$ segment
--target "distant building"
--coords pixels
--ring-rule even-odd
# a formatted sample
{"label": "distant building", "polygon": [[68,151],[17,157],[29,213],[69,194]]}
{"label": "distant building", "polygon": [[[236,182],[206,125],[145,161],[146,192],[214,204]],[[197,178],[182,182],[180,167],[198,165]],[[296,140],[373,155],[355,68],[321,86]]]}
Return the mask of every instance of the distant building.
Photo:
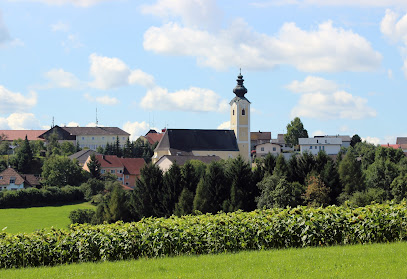
{"label": "distant building", "polygon": [[316,136],[313,138],[340,138],[342,140],[342,144],[341,146],[346,148],[349,147],[350,147],[351,139],[352,138],[348,135],[337,135],[329,136],[331,135],[328,135],[324,136]]}
{"label": "distant building", "polygon": [[264,143],[256,146],[256,156],[257,158],[261,157],[265,157],[268,153],[271,153],[272,155],[277,157],[278,156],[282,153],[282,148],[279,144],[269,143]]}
{"label": "distant building", "polygon": [[158,142],[160,141],[164,134],[165,130],[164,128],[163,133],[158,133],[156,130],[150,129],[146,134],[145,136],[140,136],[140,140],[141,138],[144,142],[148,142],[151,145],[153,145]]}
{"label": "distant building", "polygon": [[14,169],[9,167],[1,172],[0,175],[0,190],[19,190],[24,189],[30,187],[35,187],[40,185],[39,178],[35,176],[32,174],[20,174],[15,170]]}
{"label": "distant building", "polygon": [[45,139],[38,137],[41,135],[47,131],[48,130],[0,130],[0,136],[4,136],[6,141],[13,142],[11,141],[17,140],[19,139],[24,140],[27,135],[27,137],[28,141],[32,141],[39,140],[43,141]]}
{"label": "distant building", "polygon": [[259,131],[257,132],[251,132],[250,134],[251,146],[251,150],[256,150],[256,146],[260,144],[266,143],[270,143],[271,141],[271,132],[263,132]]}
{"label": "distant building", "polygon": [[396,142],[396,144],[401,144],[399,145],[403,144],[407,144],[407,137],[397,137]]}
{"label": "distant building", "polygon": [[300,151],[301,153],[308,152],[314,155],[317,155],[319,151],[324,151],[328,155],[334,155],[338,154],[342,146],[342,139],[339,137],[316,137],[314,138],[299,138]]}
{"label": "distant building", "polygon": [[167,129],[165,132],[163,137],[154,151],[154,155],[151,162],[156,163],[163,155],[184,156],[218,156],[223,159],[235,158],[240,154],[235,135],[233,130],[210,130],[188,129]]}
{"label": "distant building", "polygon": [[80,148],[86,148],[90,149],[95,150],[99,147],[105,148],[107,143],[112,144],[116,144],[117,137],[119,139],[119,143],[122,148],[129,138],[130,134],[117,127],[64,127],[54,126],[54,127],[40,135],[39,137],[46,140],[50,136],[53,134],[57,134],[59,142],[70,142],[75,145],[79,144]]}
{"label": "distant building", "polygon": [[187,162],[193,160],[197,160],[207,164],[211,163],[213,161],[218,161],[222,159],[218,156],[187,156],[189,155],[184,156],[168,155],[163,155],[156,163],[156,165],[164,172],[165,172],[175,163],[180,166],[182,166]]}
{"label": "distant building", "polygon": [[89,157],[93,154],[98,155],[102,155],[91,149],[84,149],[80,151],[73,154],[67,157],[70,158],[72,160],[76,159],[81,167],[82,166],[83,166]]}
{"label": "distant building", "polygon": [[277,137],[277,139],[271,139],[271,143],[280,145],[281,147],[282,152],[290,152],[294,151],[294,148],[290,146],[290,145],[286,143],[284,138],[284,134],[278,134]]}
{"label": "distant building", "polygon": [[[135,181],[140,175],[140,171],[146,164],[143,158],[120,158],[115,155],[95,155],[96,159],[101,165],[101,175],[109,173],[116,176],[118,181],[123,185],[132,188],[135,186]],[[87,165],[90,160],[89,156],[87,160],[84,164],[83,167],[84,170],[89,171],[89,169]]]}

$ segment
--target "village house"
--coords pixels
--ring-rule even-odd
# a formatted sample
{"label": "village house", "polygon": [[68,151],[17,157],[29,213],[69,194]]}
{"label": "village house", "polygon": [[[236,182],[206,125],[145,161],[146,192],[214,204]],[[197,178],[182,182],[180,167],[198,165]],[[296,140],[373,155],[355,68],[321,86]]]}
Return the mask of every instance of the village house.
{"label": "village house", "polygon": [[328,155],[334,155],[338,154],[342,146],[342,139],[339,137],[317,137],[313,138],[299,138],[300,152],[302,153],[307,152],[316,155],[321,151],[326,151],[324,152]]}
{"label": "village house", "polygon": [[182,166],[189,161],[193,160],[197,160],[202,162],[206,164],[208,164],[214,161],[218,161],[222,159],[218,156],[192,156],[184,155],[186,156],[167,155],[163,155],[156,163],[156,165],[164,172],[168,171],[169,168],[175,163],[180,166]]}
{"label": "village house", "polygon": [[35,176],[32,174],[20,174],[15,170],[14,169],[9,167],[1,172],[0,173],[0,190],[19,190],[31,187],[36,187],[40,185],[39,178]]}

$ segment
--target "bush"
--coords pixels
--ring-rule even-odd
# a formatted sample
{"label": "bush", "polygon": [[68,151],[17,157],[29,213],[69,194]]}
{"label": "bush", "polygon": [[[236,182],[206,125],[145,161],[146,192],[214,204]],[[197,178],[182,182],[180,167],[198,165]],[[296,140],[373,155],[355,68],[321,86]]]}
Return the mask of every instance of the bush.
{"label": "bush", "polygon": [[33,266],[45,266],[78,262],[117,260],[167,256],[186,254],[206,254],[277,248],[316,246],[385,242],[407,240],[407,203],[403,202],[399,204],[390,204],[372,205],[362,208],[357,208],[329,206],[325,208],[312,208],[302,207],[282,209],[259,210],[251,212],[239,212],[190,216],[163,218],[147,218],[139,222],[107,224],[94,226],[88,225],[72,225],[69,230],[59,229],[42,230],[29,234],[16,234],[0,233],[0,268],[13,268]]}
{"label": "bush", "polygon": [[71,211],[69,215],[69,219],[70,219],[72,224],[78,224],[93,223],[93,220],[95,216],[95,211],[91,209],[76,209],[78,210]]}

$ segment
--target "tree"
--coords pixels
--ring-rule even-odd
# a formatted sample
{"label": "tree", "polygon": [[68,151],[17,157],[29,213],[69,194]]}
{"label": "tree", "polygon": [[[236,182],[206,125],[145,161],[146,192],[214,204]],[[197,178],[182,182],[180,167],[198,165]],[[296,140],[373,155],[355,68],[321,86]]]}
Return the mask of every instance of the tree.
{"label": "tree", "polygon": [[45,185],[52,186],[64,186],[66,185],[77,186],[86,180],[86,172],[82,170],[77,161],[73,159],[73,161],[66,157],[57,156],[53,156],[45,160],[43,167],[42,176],[42,181]]}
{"label": "tree", "polygon": [[116,141],[114,145],[114,155],[116,155],[118,157],[122,157],[122,149],[121,149],[119,137],[117,135],[116,140]]}
{"label": "tree", "polygon": [[391,191],[394,198],[397,202],[399,202],[405,198],[407,198],[407,174],[401,174],[396,178],[394,179],[391,185]]}
{"label": "tree", "polygon": [[49,135],[46,139],[47,143],[46,148],[47,148],[46,152],[46,156],[49,157],[54,154],[55,155],[61,155],[60,150],[60,145],[58,141],[58,134],[54,131],[53,133]]}
{"label": "tree", "polygon": [[270,153],[269,153],[262,159],[261,164],[261,165],[265,173],[267,173],[270,175],[272,175],[276,164],[276,157]]}
{"label": "tree", "polygon": [[161,192],[160,192],[163,205],[165,212],[164,211],[165,216],[169,216],[174,213],[175,205],[178,201],[181,193],[183,189],[182,182],[182,176],[180,167],[174,162],[168,170],[163,177],[163,188]]}
{"label": "tree", "polygon": [[281,153],[277,158],[276,160],[276,164],[274,170],[274,174],[280,177],[286,177],[288,174],[288,167],[284,157]]}
{"label": "tree", "polygon": [[185,187],[182,191],[180,195],[178,203],[175,206],[174,214],[178,216],[182,216],[184,215],[191,214],[193,209],[193,205],[194,195],[189,189]]}
{"label": "tree", "polygon": [[357,161],[356,156],[352,147],[350,148],[340,163],[338,172],[341,183],[342,184],[344,193],[349,195],[356,191],[361,191],[365,189],[364,176],[361,170],[360,163]]}
{"label": "tree", "polygon": [[17,149],[15,156],[15,162],[14,164],[18,171],[25,174],[30,173],[32,160],[33,160],[33,156],[31,148],[28,140],[26,136],[24,141],[22,143]]}
{"label": "tree", "polygon": [[399,174],[399,172],[396,164],[392,162],[388,159],[386,160],[382,158],[377,157],[374,163],[369,166],[365,173],[366,175],[366,183],[368,188],[379,188],[385,190],[387,194],[387,198],[390,199],[391,197],[391,189],[390,187],[393,181]]}
{"label": "tree", "polygon": [[155,217],[160,217],[164,216],[164,210],[160,194],[162,190],[163,184],[163,174],[160,168],[154,164],[148,163],[150,164],[145,165],[141,170],[140,178],[136,180],[136,184],[131,196],[131,207],[134,215],[139,219],[152,216]]}
{"label": "tree", "polygon": [[328,187],[326,187],[323,181],[319,175],[310,175],[308,179],[307,180],[307,187],[306,191],[304,195],[304,200],[307,205],[315,207],[326,206],[328,205],[330,200],[329,195],[329,191],[330,191]]}
{"label": "tree", "polygon": [[291,145],[292,146],[297,146],[298,144],[298,139],[301,138],[308,138],[308,133],[306,129],[305,130],[303,124],[301,121],[299,117],[295,117],[287,126],[287,132],[284,136],[284,139],[286,143]]}
{"label": "tree", "polygon": [[356,134],[352,136],[350,144],[352,147],[355,147],[356,144],[362,142],[362,141],[359,135]]}
{"label": "tree", "polygon": [[123,149],[123,157],[126,158],[131,158],[132,156],[132,145],[129,138],[128,137],[125,145]]}
{"label": "tree", "polygon": [[64,156],[69,156],[75,153],[77,149],[75,145],[73,143],[69,142],[62,142],[64,143],[60,144],[60,154]]}
{"label": "tree", "polygon": [[219,162],[213,160],[208,167],[206,173],[199,182],[194,200],[193,206],[194,210],[198,210],[204,213],[216,213],[222,210],[227,211],[229,207],[228,203],[230,195],[230,188],[224,172],[223,165]]}
{"label": "tree", "polygon": [[87,164],[87,166],[91,175],[91,177],[97,179],[101,179],[101,165],[99,161],[97,159],[95,154],[93,152],[90,157],[90,161]]}
{"label": "tree", "polygon": [[255,198],[253,190],[256,186],[252,184],[252,173],[250,165],[239,155],[236,159],[232,159],[227,162],[227,166],[226,173],[227,179],[230,183],[230,211],[236,211],[240,209],[247,211],[255,209]]}

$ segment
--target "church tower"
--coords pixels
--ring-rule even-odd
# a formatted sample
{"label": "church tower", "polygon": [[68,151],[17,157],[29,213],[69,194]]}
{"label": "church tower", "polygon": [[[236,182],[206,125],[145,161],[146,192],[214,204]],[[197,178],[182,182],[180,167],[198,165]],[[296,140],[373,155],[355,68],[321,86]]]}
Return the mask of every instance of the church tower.
{"label": "church tower", "polygon": [[233,91],[236,96],[232,99],[230,103],[231,107],[231,128],[235,133],[240,154],[245,161],[251,162],[250,149],[250,101],[244,96],[247,92],[247,90],[243,84],[244,80],[240,72],[237,79],[237,84]]}

